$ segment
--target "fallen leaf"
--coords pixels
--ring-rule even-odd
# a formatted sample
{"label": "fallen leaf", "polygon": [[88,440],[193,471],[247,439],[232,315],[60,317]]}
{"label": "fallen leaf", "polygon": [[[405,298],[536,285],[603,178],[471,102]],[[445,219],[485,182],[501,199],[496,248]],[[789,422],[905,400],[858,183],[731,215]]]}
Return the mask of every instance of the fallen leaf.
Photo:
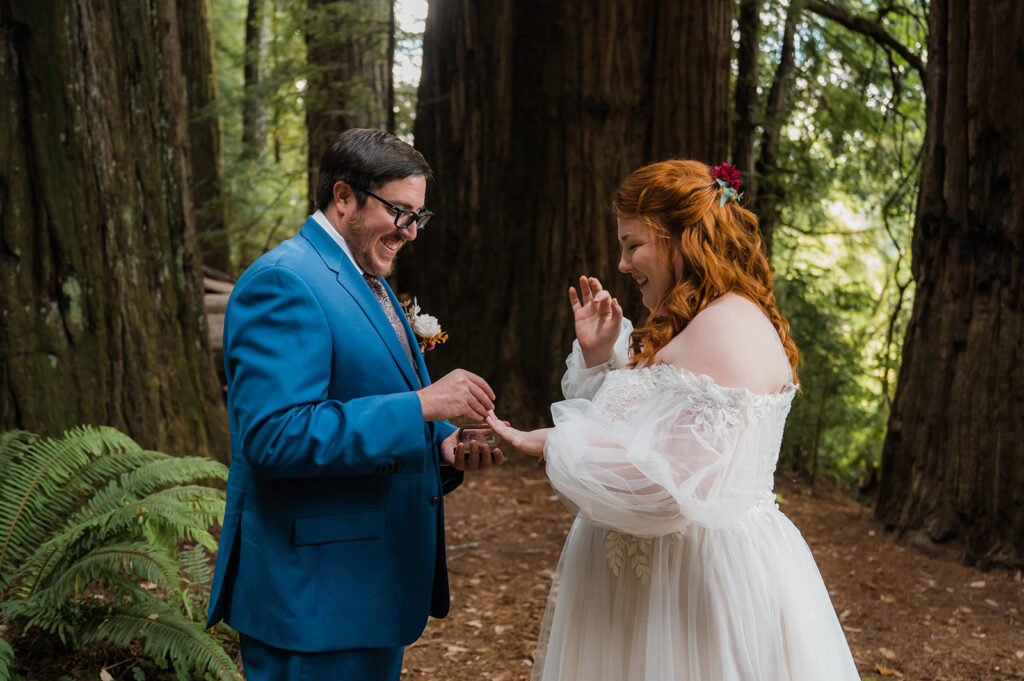
{"label": "fallen leaf", "polygon": [[884,647],[879,647],[878,652],[882,654],[885,658],[889,660],[893,660],[897,657],[896,653],[892,650],[888,648]]}
{"label": "fallen leaf", "polygon": [[102,669],[99,676],[101,681],[114,681],[114,677],[105,669]]}

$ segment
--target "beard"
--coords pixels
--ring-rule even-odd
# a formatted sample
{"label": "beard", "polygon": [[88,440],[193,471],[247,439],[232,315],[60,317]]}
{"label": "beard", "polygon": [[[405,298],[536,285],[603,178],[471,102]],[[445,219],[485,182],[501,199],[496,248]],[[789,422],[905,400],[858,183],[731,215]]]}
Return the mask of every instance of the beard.
{"label": "beard", "polygon": [[391,258],[383,272],[379,262],[379,258],[374,255],[382,236],[379,232],[353,216],[349,223],[348,235],[346,237],[346,241],[357,264],[368,274],[380,277],[387,277],[391,275],[394,269],[395,257]]}

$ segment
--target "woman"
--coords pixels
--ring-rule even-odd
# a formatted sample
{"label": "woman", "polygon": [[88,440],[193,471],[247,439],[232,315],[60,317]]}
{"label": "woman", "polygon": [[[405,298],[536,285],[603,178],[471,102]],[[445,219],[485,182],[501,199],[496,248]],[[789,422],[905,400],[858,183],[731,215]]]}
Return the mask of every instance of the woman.
{"label": "woman", "polygon": [[771,269],[761,251],[756,217],[738,204],[739,173],[725,165],[714,170],[699,162],[674,160],[642,167],[624,182],[613,199],[622,253],[618,269],[633,277],[651,314],[645,325],[634,332],[618,304],[595,278],[580,278],[580,293],[570,288],[577,338],[562,384],[566,400],[552,406],[555,428],[524,432],[510,428],[491,413],[488,423],[517,449],[543,458],[551,483],[577,516],[565,545],[543,625],[533,676],[534,681],[858,681],[855,665],[811,553],[796,528],[777,508],[771,487],[785,420],[797,388],[793,374],[798,354],[785,321],[775,309]]}

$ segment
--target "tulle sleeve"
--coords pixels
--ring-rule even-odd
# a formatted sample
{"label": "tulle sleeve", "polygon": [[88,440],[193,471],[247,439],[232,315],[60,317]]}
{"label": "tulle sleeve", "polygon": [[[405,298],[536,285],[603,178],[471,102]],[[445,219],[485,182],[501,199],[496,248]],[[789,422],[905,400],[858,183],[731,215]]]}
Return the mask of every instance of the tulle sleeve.
{"label": "tulle sleeve", "polygon": [[[545,447],[546,470],[554,487],[572,509],[596,524],[637,536],[656,536],[684,530],[688,523],[716,526],[728,525],[753,506],[770,486],[764,479],[765,471],[755,458],[741,454],[758,448],[741,446],[747,438],[760,436],[751,423],[757,420],[752,402],[764,397],[716,386],[691,375],[688,379],[679,376],[674,368],[661,365],[654,370],[615,372],[634,380],[645,374],[648,381],[671,372],[680,380],[661,380],[656,388],[637,386],[646,397],[627,418],[618,418],[590,400],[572,399],[552,405],[555,427]],[[628,407],[629,389],[615,392]]]}
{"label": "tulle sleeve", "polygon": [[626,367],[628,362],[629,337],[633,330],[631,322],[623,317],[619,334],[614,347],[612,358],[607,362],[590,368],[586,366],[578,340],[574,340],[572,351],[566,360],[567,369],[561,381],[563,394],[567,399],[578,398],[590,399],[594,396],[610,370]]}

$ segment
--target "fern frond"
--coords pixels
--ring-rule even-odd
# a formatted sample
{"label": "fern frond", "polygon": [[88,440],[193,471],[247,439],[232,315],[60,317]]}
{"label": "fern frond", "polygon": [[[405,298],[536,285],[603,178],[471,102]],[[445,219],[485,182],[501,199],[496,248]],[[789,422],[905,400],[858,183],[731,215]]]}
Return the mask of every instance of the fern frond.
{"label": "fern frond", "polygon": [[32,529],[41,524],[51,526],[60,523],[60,516],[55,513],[51,501],[60,497],[68,482],[93,459],[107,452],[140,449],[138,445],[125,435],[112,428],[84,426],[67,431],[62,438],[33,439],[13,436],[4,438],[5,452],[0,458],[11,463],[3,469],[4,475],[0,485],[0,590],[4,586],[7,566],[22,560],[38,546],[39,534]]}
{"label": "fern frond", "polygon": [[0,681],[9,681],[13,672],[14,662],[14,651],[8,642],[0,637]]}
{"label": "fern frond", "polygon": [[209,561],[209,555],[203,545],[197,545],[182,552],[180,559],[183,574],[190,585],[204,590],[212,584],[212,572]]}
{"label": "fern frond", "polygon": [[75,595],[92,583],[121,572],[128,576],[150,582],[172,593],[177,592],[180,588],[177,564],[161,549],[144,542],[106,545],[90,552],[61,571],[44,590],[37,592],[38,597],[58,597],[62,594]]}
{"label": "fern frond", "polygon": [[16,463],[22,453],[28,449],[34,441],[40,437],[36,434],[22,430],[11,430],[0,433],[0,475],[5,475],[7,470]]}
{"label": "fern frond", "polygon": [[212,581],[213,572],[210,566],[208,551],[201,545],[197,545],[182,552],[180,558],[182,569],[182,579],[184,583],[183,600],[187,616],[193,621],[204,617],[208,606],[208,595]]}
{"label": "fern frond", "polygon": [[124,647],[137,640],[142,640],[144,654],[156,657],[170,657],[179,665],[198,671],[209,672],[216,678],[238,678],[238,670],[231,659],[213,636],[206,632],[202,625],[188,620],[181,613],[155,598],[149,598],[140,602],[135,602],[98,617],[84,627],[79,641],[85,644],[103,642],[109,645]]}
{"label": "fern frond", "polygon": [[[222,464],[194,457],[178,458],[142,449],[128,437],[110,428],[83,427],[68,431],[61,439],[42,439],[19,430],[0,434],[0,621],[18,620],[22,630],[40,630],[77,646],[102,641],[119,647],[140,639],[148,655],[172,658],[176,667],[240,679],[233,664],[216,639],[190,618],[199,615],[206,603],[192,591],[207,589],[210,579],[205,549],[217,550],[208,528],[223,517],[225,502],[224,490],[200,484],[210,479],[226,480],[227,470]],[[195,546],[179,556],[177,545],[182,538],[195,542]],[[160,588],[161,598],[142,588],[138,582],[151,582]],[[5,673],[4,650],[0,647],[0,674]],[[100,585],[99,591],[84,592],[88,585]]]}
{"label": "fern frond", "polygon": [[68,518],[98,493],[97,488],[102,489],[121,475],[154,460],[159,457],[170,458],[165,454],[138,449],[128,450],[105,451],[102,456],[95,458],[79,470],[75,477],[70,479],[59,494],[49,499],[44,513],[36,513],[22,520],[20,530],[40,543],[66,527],[69,523]]}
{"label": "fern frond", "polygon": [[186,457],[178,458],[156,452],[146,452],[147,455],[156,455],[143,465],[123,473],[115,480],[110,481],[105,487],[94,494],[72,518],[70,522],[79,522],[91,516],[98,516],[123,504],[127,501],[141,498],[159,489],[205,479],[226,479],[227,469],[223,464],[212,460],[195,457]]}
{"label": "fern frond", "polygon": [[216,550],[216,542],[207,529],[224,514],[224,493],[214,488],[191,485],[166,489],[141,499],[136,499],[102,515],[69,526],[54,535],[40,546],[10,577],[8,583],[11,591],[23,599],[50,581],[50,574],[61,569],[80,556],[96,550],[108,541],[119,541],[123,537],[145,537],[149,532],[164,537],[187,538],[212,550]]}

